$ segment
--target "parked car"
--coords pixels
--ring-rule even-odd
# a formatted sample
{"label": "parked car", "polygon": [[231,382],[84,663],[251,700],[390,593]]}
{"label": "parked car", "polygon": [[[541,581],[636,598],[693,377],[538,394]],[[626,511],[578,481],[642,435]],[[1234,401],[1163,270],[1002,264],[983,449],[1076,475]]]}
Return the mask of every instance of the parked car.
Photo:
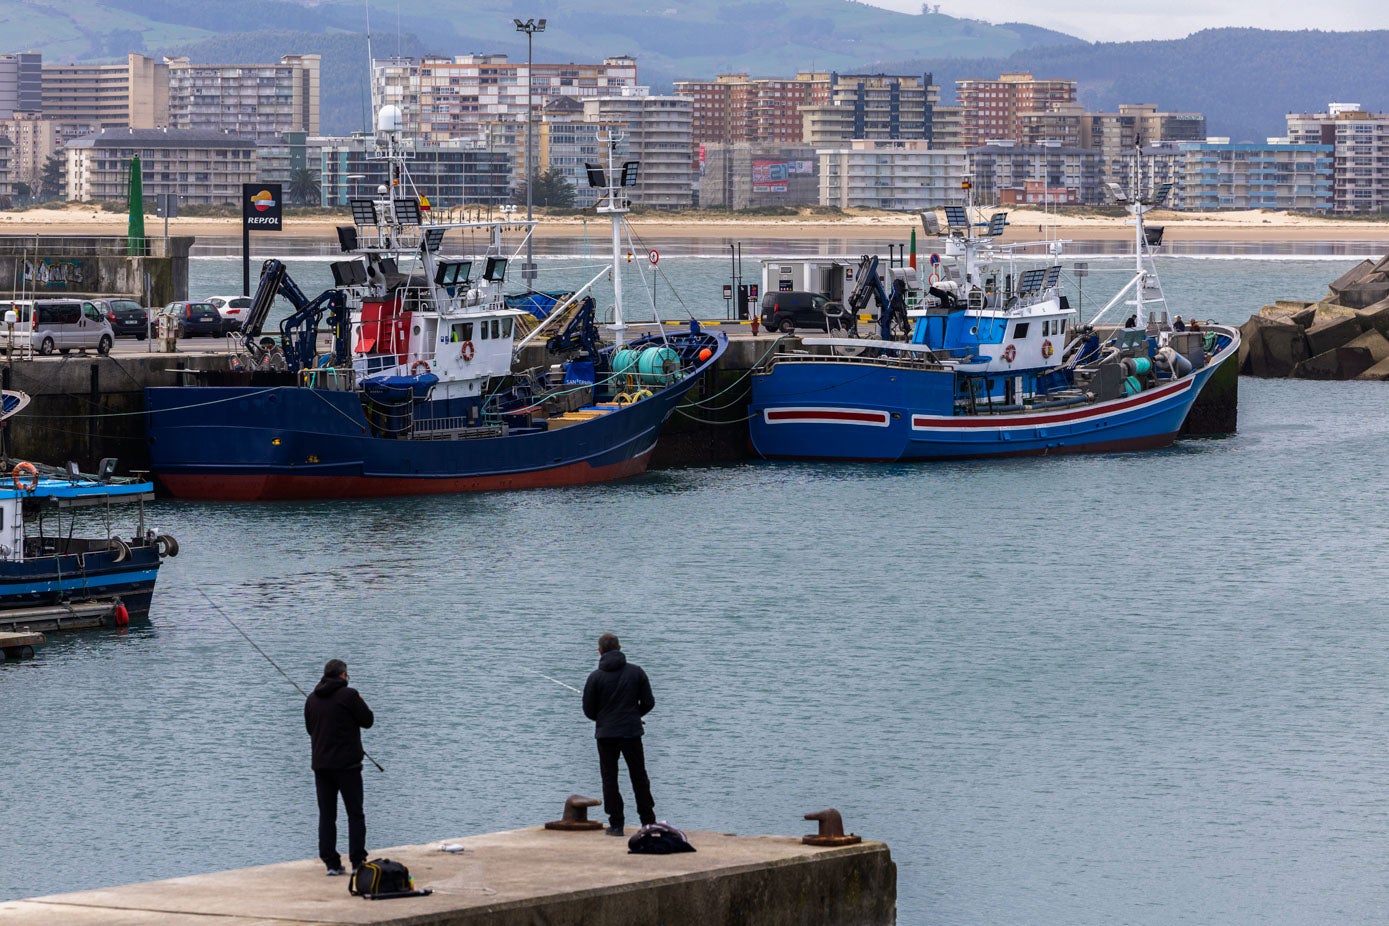
{"label": "parked car", "polygon": [[150,311],[136,301],[128,299],[109,298],[92,300],[95,306],[106,315],[116,337],[134,337],[139,340],[144,340],[148,337],[150,328]]}
{"label": "parked car", "polygon": [[818,331],[843,330],[849,332],[855,332],[857,319],[849,315],[844,307],[822,295],[810,292],[789,291],[785,292],[768,292],[763,297],[761,307],[761,325],[769,331],[778,330],[785,333],[791,333],[797,328],[813,329]]}
{"label": "parked car", "polygon": [[178,338],[187,338],[199,335],[218,337],[223,333],[223,323],[220,315],[210,302],[178,301],[167,304],[160,314],[169,316],[176,324]]}
{"label": "parked car", "polygon": [[[91,300],[68,299],[18,300],[0,303],[0,320],[12,309],[17,314],[13,332],[13,346],[21,349],[29,347],[47,356],[55,351],[65,355],[72,349],[94,348],[103,355],[109,353],[114,341],[114,332],[105,315]],[[9,325],[0,325],[0,335],[7,343],[11,337]]]}
{"label": "parked car", "polygon": [[223,319],[223,330],[228,333],[239,331],[252,305],[252,299],[246,296],[236,295],[234,296],[213,296],[207,300],[215,307]]}

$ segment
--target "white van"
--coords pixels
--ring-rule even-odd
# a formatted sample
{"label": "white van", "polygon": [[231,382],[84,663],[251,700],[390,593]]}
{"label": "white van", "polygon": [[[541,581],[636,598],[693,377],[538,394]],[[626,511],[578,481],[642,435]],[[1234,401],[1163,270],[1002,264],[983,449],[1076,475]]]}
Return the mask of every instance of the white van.
{"label": "white van", "polygon": [[0,342],[9,347],[11,328],[6,322],[11,309],[17,314],[13,330],[13,346],[20,349],[32,349],[47,356],[55,351],[65,355],[72,349],[94,349],[105,356],[114,342],[114,332],[105,314],[89,300],[69,299],[47,299],[43,300],[19,300],[0,302]]}

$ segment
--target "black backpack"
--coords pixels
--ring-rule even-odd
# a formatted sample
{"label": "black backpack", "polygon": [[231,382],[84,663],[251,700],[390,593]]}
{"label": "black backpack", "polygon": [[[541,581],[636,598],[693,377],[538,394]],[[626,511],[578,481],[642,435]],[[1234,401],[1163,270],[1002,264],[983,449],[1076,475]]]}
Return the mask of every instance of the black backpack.
{"label": "black backpack", "polygon": [[349,893],[369,899],[385,899],[395,897],[420,896],[426,895],[431,892],[427,890],[419,891],[415,890],[409,871],[403,864],[387,859],[378,859],[365,862],[354,871],[349,881]]}
{"label": "black backpack", "polygon": [[659,822],[643,826],[629,841],[629,854],[669,854],[696,851],[683,832],[665,823]]}

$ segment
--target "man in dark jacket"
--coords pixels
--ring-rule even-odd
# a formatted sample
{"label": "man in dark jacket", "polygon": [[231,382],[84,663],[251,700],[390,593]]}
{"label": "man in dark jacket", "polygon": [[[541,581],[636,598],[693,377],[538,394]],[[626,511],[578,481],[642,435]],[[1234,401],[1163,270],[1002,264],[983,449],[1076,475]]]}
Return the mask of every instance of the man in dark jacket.
{"label": "man in dark jacket", "polygon": [[604,810],[609,816],[608,836],[622,836],[624,823],[623,801],[618,786],[618,756],[622,757],[627,765],[642,826],[656,822],[650,784],[645,767],[642,739],[644,717],[655,705],[648,676],[639,666],[627,662],[617,637],[606,632],[598,640],[599,667],[588,676],[583,696],[584,715],[594,721],[603,787]]}
{"label": "man in dark jacket", "polygon": [[322,679],[306,700],[304,710],[306,727],[311,738],[312,758],[319,814],[318,853],[332,875],[343,875],[342,861],[337,846],[337,797],[341,794],[348,821],[349,859],[354,869],[367,860],[363,798],[362,763],[364,755],[360,731],[373,725],[375,716],[356,690],[348,686],[347,666],[342,660],[332,659],[326,663]]}

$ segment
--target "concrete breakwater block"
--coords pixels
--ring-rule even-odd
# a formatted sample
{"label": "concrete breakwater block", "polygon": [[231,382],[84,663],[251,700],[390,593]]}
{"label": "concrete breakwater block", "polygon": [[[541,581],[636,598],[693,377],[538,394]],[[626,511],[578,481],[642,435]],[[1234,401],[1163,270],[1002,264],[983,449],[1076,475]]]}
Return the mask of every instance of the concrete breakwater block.
{"label": "concrete breakwater block", "polygon": [[1364,348],[1335,347],[1298,364],[1293,370],[1292,377],[1302,379],[1335,380],[1355,379],[1376,365],[1369,350]]}
{"label": "concrete breakwater block", "polygon": [[1300,325],[1256,315],[1251,317],[1240,329],[1242,338],[1240,362],[1241,372],[1258,377],[1289,377],[1297,365],[1312,356],[1307,343],[1306,332]]}
{"label": "concrete breakwater block", "polygon": [[[540,827],[374,851],[371,858],[390,858],[407,865],[418,887],[434,890],[430,896],[370,902],[347,894],[347,878],[327,878],[317,859],[0,903],[0,922],[50,926],[201,924],[221,926],[306,926],[312,924],[425,924],[432,926],[530,926],[537,923],[562,923],[571,926],[715,926],[726,923],[756,923],[760,926],[888,926],[895,923],[896,871],[887,846],[877,841],[830,849],[803,845],[800,837],[742,836],[704,832],[687,833],[697,852],[662,856],[628,854],[627,841],[598,832],[558,832]],[[442,843],[463,845],[462,853],[441,851]]]}

